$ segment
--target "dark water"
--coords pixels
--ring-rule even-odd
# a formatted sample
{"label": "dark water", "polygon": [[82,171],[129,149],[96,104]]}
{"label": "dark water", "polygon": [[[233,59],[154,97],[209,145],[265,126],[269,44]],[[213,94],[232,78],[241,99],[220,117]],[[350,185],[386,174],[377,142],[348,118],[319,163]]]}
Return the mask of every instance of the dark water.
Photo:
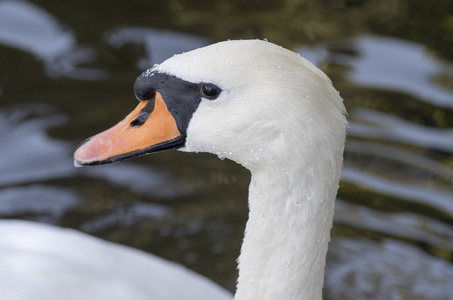
{"label": "dark water", "polygon": [[269,1],[264,4],[258,1],[185,1],[16,1],[0,0],[0,217],[32,220],[73,228],[116,242],[139,248],[183,264],[233,291],[237,274],[235,269],[247,213],[248,171],[232,162],[205,154],[190,154],[171,151],[99,168],[75,169],[72,162],[73,150],[83,139],[116,123],[136,105],[132,90],[133,81],[143,70],[173,55],[220,40],[242,38],[266,38],[300,53],[314,62],[330,76],[346,101],[350,121],[341,186],[338,196],[326,275],[325,299],[453,299],[453,29],[453,4],[449,1]]}

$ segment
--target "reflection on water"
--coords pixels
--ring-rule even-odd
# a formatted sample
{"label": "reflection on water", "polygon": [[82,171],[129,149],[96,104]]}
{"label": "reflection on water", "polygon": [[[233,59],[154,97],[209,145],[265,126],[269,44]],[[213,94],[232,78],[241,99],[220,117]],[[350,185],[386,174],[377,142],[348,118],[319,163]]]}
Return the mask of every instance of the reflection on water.
{"label": "reflection on water", "polygon": [[175,32],[167,31],[161,31],[148,28],[125,27],[111,31],[107,36],[108,43],[115,48],[119,48],[127,44],[143,44],[145,48],[147,56],[138,60],[138,68],[143,70],[151,67],[155,64],[163,61],[175,54],[189,51],[209,44],[208,40],[200,37]]}
{"label": "reflection on water", "polygon": [[68,175],[74,172],[73,168],[65,163],[71,158],[68,155],[70,147],[66,142],[51,139],[46,135],[46,130],[52,127],[68,121],[67,115],[59,114],[55,114],[52,108],[48,106],[38,104],[36,105],[19,105],[12,109],[0,111],[0,134],[2,141],[2,145],[0,152],[2,159],[2,163],[0,166],[0,187],[27,182],[37,182]]}
{"label": "reflection on water", "polygon": [[[168,152],[100,168],[74,169],[72,161],[72,150],[81,139],[96,132],[98,128],[77,128],[77,122],[106,128],[117,120],[110,119],[112,114],[123,116],[128,112],[130,101],[116,102],[118,91],[130,92],[135,78],[142,70],[175,54],[208,44],[211,39],[190,34],[181,27],[134,26],[132,20],[99,25],[100,19],[91,19],[94,41],[77,42],[81,29],[64,25],[66,20],[28,1],[0,1],[0,47],[12,53],[19,50],[27,53],[44,66],[45,72],[30,72],[28,82],[20,81],[22,56],[1,57],[9,74],[0,73],[0,217],[29,219],[68,226],[115,241],[141,248],[184,264],[233,290],[236,276],[235,265],[247,211],[245,202],[249,173],[233,163],[208,156]],[[335,213],[335,222],[326,275],[326,299],[447,299],[453,293],[447,282],[453,275],[453,165],[452,161],[453,143],[453,91],[433,80],[440,76],[451,77],[453,63],[439,60],[424,45],[389,36],[371,34],[324,42],[317,45],[300,47],[296,50],[325,69],[345,98],[350,120],[343,178]],[[83,8],[74,7],[74,14],[85,15]],[[59,12],[56,0],[54,12]]]}
{"label": "reflection on water", "polygon": [[369,86],[407,93],[421,100],[431,102],[436,105],[449,107],[453,107],[453,91],[441,87],[432,80],[434,76],[443,72],[449,68],[453,72],[453,66],[437,60],[430,55],[423,46],[419,44],[392,38],[380,38],[368,36],[354,39],[353,48],[360,54],[358,58],[351,61],[347,64],[353,68],[349,75],[351,80],[363,86]]}
{"label": "reflection on water", "polygon": [[[419,170],[419,175],[417,177],[426,180],[430,177],[436,176],[442,179],[442,181],[449,182],[452,175],[452,168],[436,160],[429,157],[420,155],[411,151],[391,146],[384,145],[379,143],[369,141],[365,142],[356,140],[349,140],[347,146],[347,152],[356,154],[357,155],[368,155],[377,158],[382,158],[390,161],[394,164],[401,164],[408,168],[413,168]],[[356,133],[355,136],[359,136]],[[403,172],[407,172],[404,169]]]}
{"label": "reflection on water", "polygon": [[327,269],[328,275],[325,283],[330,299],[442,299],[446,300],[451,299],[451,278],[453,278],[453,268],[442,259],[431,256],[420,250],[395,240],[387,239],[380,243],[373,242],[369,240],[353,239],[334,240],[333,246],[337,249]]}
{"label": "reflection on water", "polygon": [[325,45],[303,48],[298,51],[308,59],[319,65],[321,61],[330,60],[337,64],[342,64],[349,67],[348,78],[359,85],[406,93],[412,95],[417,98],[440,106],[453,107],[453,91],[440,86],[434,81],[434,77],[444,73],[453,74],[453,65],[446,62],[437,60],[428,53],[423,45],[398,39],[372,36],[364,36],[344,41],[341,45],[350,44],[345,46],[356,55],[341,53],[329,52]]}
{"label": "reflection on water", "polygon": [[33,216],[32,219],[35,220],[48,223],[59,224],[61,218],[65,211],[75,206],[78,202],[78,197],[69,190],[38,184],[35,184],[27,186],[11,187],[0,189],[0,215],[5,217],[26,215]]}
{"label": "reflection on water", "polygon": [[363,206],[353,205],[340,200],[337,202],[335,222],[337,223],[359,228],[378,233],[383,236],[387,236],[396,237],[400,239],[405,239],[418,240],[436,247],[449,249],[453,246],[452,233],[452,226],[437,220],[431,217],[412,213],[403,212],[390,214],[382,212]]}
{"label": "reflection on water", "polygon": [[365,137],[379,139],[398,143],[398,142],[416,146],[440,150],[451,153],[453,148],[453,130],[447,129],[441,129],[423,126],[392,116],[376,111],[365,109],[356,109],[351,112],[355,120],[351,122],[349,133],[356,137]]}
{"label": "reflection on water", "polygon": [[369,188],[380,194],[392,196],[409,200],[409,201],[418,202],[435,208],[453,215],[453,204],[452,206],[453,196],[451,188],[440,189],[438,186],[438,191],[432,187],[426,187],[420,186],[421,182],[415,182],[412,184],[401,182],[370,174],[351,168],[345,167],[342,172],[342,177],[344,181],[352,183],[356,185]]}
{"label": "reflection on water", "polygon": [[115,185],[127,188],[137,193],[152,196],[164,198],[168,198],[190,193],[190,188],[182,186],[177,183],[175,178],[172,177],[162,171],[154,170],[148,167],[141,166],[131,163],[127,164],[116,164],[106,167],[101,167],[90,169],[82,169],[81,172],[87,176],[94,177],[99,177],[107,180]]}
{"label": "reflection on water", "polygon": [[0,44],[2,44],[31,53],[44,63],[48,75],[53,76],[65,76],[77,79],[92,80],[103,79],[106,75],[105,71],[78,67],[78,65],[94,61],[96,57],[94,50],[89,48],[78,47],[74,33],[70,30],[64,27],[56,18],[37,6],[25,1],[10,0],[0,1]]}
{"label": "reflection on water", "polygon": [[140,223],[144,220],[151,220],[166,217],[171,215],[170,209],[164,206],[160,205],[145,203],[133,203],[129,205],[120,205],[115,207],[110,211],[105,214],[98,215],[93,219],[81,224],[79,229],[85,232],[94,233],[116,226],[122,226],[127,227],[135,224]]}

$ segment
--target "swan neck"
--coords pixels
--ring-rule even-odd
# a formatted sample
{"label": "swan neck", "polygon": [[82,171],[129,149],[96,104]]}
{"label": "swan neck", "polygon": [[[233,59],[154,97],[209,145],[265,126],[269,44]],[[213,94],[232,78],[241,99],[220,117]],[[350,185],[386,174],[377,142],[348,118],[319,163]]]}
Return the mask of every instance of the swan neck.
{"label": "swan neck", "polygon": [[[338,185],[340,169],[340,163],[326,160],[315,167],[307,165],[290,168],[268,168],[252,172],[252,178],[249,190],[249,219],[246,225],[245,234],[240,256],[238,260],[239,276],[235,300],[254,299],[282,299],[289,300],[293,299],[318,300],[322,299],[322,292],[326,254],[332,225],[335,198]],[[329,179],[325,170],[330,170]]]}

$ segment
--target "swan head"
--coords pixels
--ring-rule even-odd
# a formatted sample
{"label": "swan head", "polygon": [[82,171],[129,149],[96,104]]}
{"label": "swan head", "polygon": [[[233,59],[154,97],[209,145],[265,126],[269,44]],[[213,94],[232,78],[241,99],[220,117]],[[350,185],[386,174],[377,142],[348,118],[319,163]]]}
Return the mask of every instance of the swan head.
{"label": "swan head", "polygon": [[342,155],[346,122],[342,100],[326,75],[298,54],[266,41],[254,40],[222,42],[175,56],[146,71],[137,78],[134,88],[136,97],[140,100],[139,106],[116,126],[89,139],[78,148],[75,154],[75,165],[94,165],[115,162],[131,157],[169,149],[176,149],[192,152],[209,152],[235,161],[250,169],[255,169],[279,160],[291,164],[294,159],[310,162],[320,155],[326,158],[333,155]]}

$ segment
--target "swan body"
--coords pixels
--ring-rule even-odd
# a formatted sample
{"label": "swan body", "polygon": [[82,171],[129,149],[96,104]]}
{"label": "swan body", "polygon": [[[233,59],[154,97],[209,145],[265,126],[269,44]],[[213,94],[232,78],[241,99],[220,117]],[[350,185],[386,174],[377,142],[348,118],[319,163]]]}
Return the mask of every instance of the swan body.
{"label": "swan body", "polygon": [[[321,299],[326,255],[333,215],[335,198],[339,182],[346,127],[345,111],[342,100],[326,75],[309,62],[295,53],[269,42],[256,40],[222,42],[175,56],[143,73],[135,82],[134,91],[140,102],[136,109],[117,125],[89,139],[78,148],[74,156],[76,166],[88,166],[116,162],[132,157],[169,149],[177,149],[189,152],[209,152],[237,162],[250,170],[249,205],[250,210],[238,264],[239,274],[235,300],[261,299],[310,300]],[[173,296],[165,299],[181,299]]]}
{"label": "swan body", "polygon": [[10,220],[1,220],[0,225],[0,299],[11,300],[45,299],[50,300],[77,300],[82,299],[93,300],[106,299],[119,300],[132,299],[136,300],[163,299],[232,299],[230,293],[203,277],[181,266],[132,248],[112,243],[72,230],[33,222]]}

